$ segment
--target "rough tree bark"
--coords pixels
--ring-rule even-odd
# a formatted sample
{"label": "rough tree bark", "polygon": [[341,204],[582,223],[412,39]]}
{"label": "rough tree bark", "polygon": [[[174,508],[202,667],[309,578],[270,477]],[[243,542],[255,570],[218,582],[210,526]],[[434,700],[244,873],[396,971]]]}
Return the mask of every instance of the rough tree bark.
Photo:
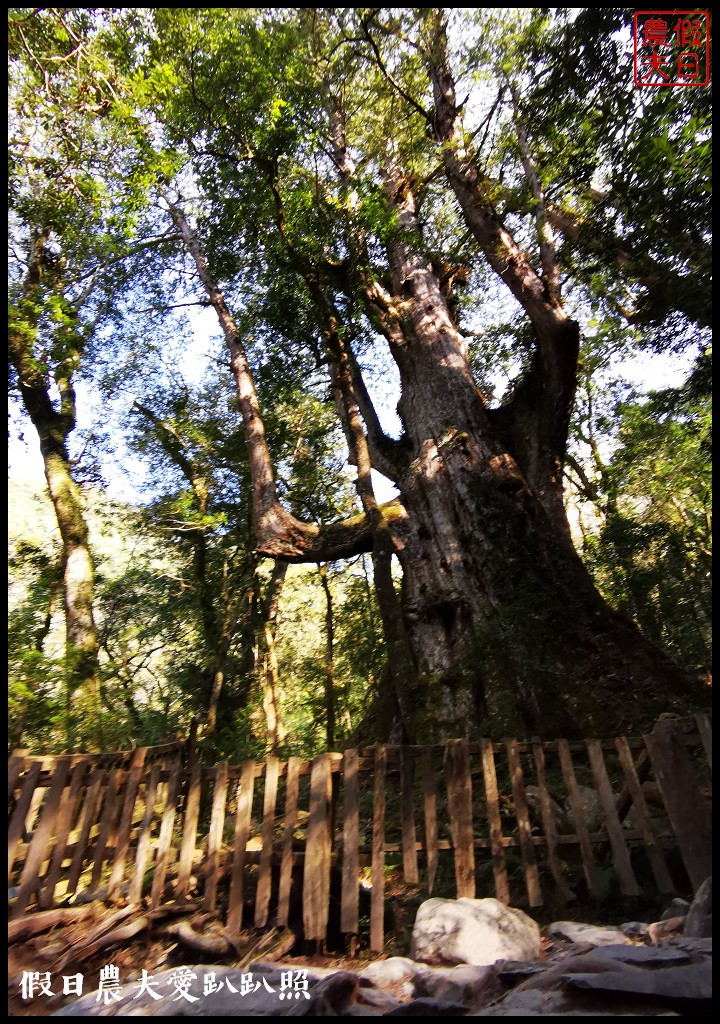
{"label": "rough tree bark", "polygon": [[[602,601],[570,543],[561,495],[562,461],[574,386],[579,333],[496,218],[481,203],[465,158],[457,156],[449,139],[450,175],[487,248],[489,262],[525,303],[539,342],[536,363],[507,408],[493,414],[475,385],[462,339],[451,314],[438,276],[424,253],[410,181],[389,161],[384,172],[388,202],[396,211],[398,230],[388,246],[392,283],[380,283],[358,262],[349,289],[360,287],[369,317],[387,341],[400,372],[402,395],[398,408],[405,432],[399,443],[384,437],[350,354],[343,363],[342,337],[327,336],[336,348],[334,384],[341,393],[346,433],[359,473],[366,455],[399,486],[401,500],[374,512],[371,488],[360,489],[365,513],[353,521],[322,527],[301,523],[280,506],[252,377],[239,334],[198,242],[178,209],[169,207],[226,334],[250,456],[258,552],[292,561],[325,561],[373,548],[378,536],[387,535],[403,567],[402,624],[417,667],[417,681],[398,696],[407,707],[406,737],[419,741],[471,733],[564,735],[603,734],[647,724],[662,711],[688,708],[695,695],[691,683]],[[352,419],[359,410],[367,430],[352,428]]]}

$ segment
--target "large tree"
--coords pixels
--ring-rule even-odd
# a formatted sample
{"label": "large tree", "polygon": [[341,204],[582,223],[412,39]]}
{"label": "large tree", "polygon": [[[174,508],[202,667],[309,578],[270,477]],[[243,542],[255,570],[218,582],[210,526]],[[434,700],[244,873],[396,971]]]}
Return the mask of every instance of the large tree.
{"label": "large tree", "polygon": [[[666,661],[629,622],[603,602],[571,543],[563,502],[563,467],[580,350],[579,324],[565,309],[563,292],[581,284],[564,278],[550,200],[523,99],[520,27],[506,46],[503,83],[484,122],[471,133],[464,125],[444,12],[276,12],[156,11],[157,41],[143,90],[171,142],[187,153],[201,198],[189,207],[180,191],[166,194],[167,208],[225,333],[249,450],[255,536],[260,553],[289,561],[324,561],[373,550],[377,583],[387,554],[395,552],[403,569],[402,614],[380,601],[387,638],[395,642],[395,700],[405,736],[414,739],[484,730],[575,734],[638,727],[663,711],[686,709],[700,696],[689,676]],[[363,514],[350,521],[311,524],[290,513],[280,499],[245,339],[252,332],[282,350],[283,338],[306,343],[328,367],[357,475]],[[513,299],[526,355],[501,405],[490,403],[471,370],[455,288],[474,273],[490,288],[494,279]],[[384,433],[362,374],[362,359],[382,338],[399,374],[399,438]],[[501,212],[506,187],[492,176],[493,158],[475,145],[491,131],[514,162],[514,198],[525,195],[524,208]],[[379,506],[372,487],[371,468],[378,469],[398,487],[399,500]],[[557,176],[554,205],[579,185]],[[282,301],[310,309],[305,321],[289,318]],[[475,73],[491,51],[487,42],[476,50]],[[547,140],[543,140],[543,163],[550,165]],[[535,46],[543,29],[531,24]]]}
{"label": "large tree", "polygon": [[[112,111],[131,131],[146,195],[157,197],[179,250],[162,275],[193,273],[225,336],[248,453],[256,553],[286,562],[327,562],[369,551],[389,662],[387,698],[403,737],[416,741],[473,733],[595,734],[643,726],[664,711],[686,711],[703,698],[698,686],[601,599],[571,541],[563,500],[566,445],[579,369],[580,323],[590,303],[614,309],[620,295],[632,298],[626,319],[657,325],[646,302],[659,278],[678,286],[664,295],[682,316],[703,323],[701,288],[686,296],[677,279],[683,261],[705,266],[705,233],[674,243],[653,203],[652,173],[643,145],[648,115],[613,76],[596,75],[586,93],[567,84],[567,68],[590,60],[593,19],[539,11],[498,21],[493,14],[435,9],[137,9],[101,15],[117,26],[116,47],[125,55],[122,81],[113,81]],[[325,372],[355,472],[359,511],[348,520],[326,515],[328,508],[293,505],[282,485],[284,454],[271,435],[272,389],[257,387],[261,363],[283,366],[300,350]],[[679,120],[665,146],[682,146],[699,127],[700,102],[667,97],[646,99],[646,107]],[[627,189],[599,191],[595,175],[613,175],[628,151],[637,169],[647,215],[635,222]],[[371,373],[389,362],[397,387],[398,436],[383,428],[383,410],[373,403]],[[493,357],[512,365],[514,376],[499,402],[492,398]],[[679,159],[673,163],[674,198],[690,205],[691,182]],[[395,484],[397,499],[380,503],[373,469]],[[393,585],[392,558],[403,568],[400,600]],[[623,24],[609,16],[599,21],[608,38]],[[659,243],[649,258],[641,251],[654,234]],[[583,158],[571,147],[576,136],[584,138]],[[620,99],[604,97],[610,83]]]}

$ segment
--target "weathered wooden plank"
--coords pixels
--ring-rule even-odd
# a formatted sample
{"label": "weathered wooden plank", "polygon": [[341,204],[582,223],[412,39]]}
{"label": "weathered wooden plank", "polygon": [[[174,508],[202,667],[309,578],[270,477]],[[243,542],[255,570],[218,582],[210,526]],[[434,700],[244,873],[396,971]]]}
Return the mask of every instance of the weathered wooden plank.
{"label": "weathered wooden plank", "polygon": [[47,855],[46,850],[54,835],[58,811],[70,768],[70,758],[66,756],[58,758],[49,792],[31,841],[19,882],[19,889],[13,908],[12,917],[16,918],[22,915],[32,894],[39,885],[39,871]]}
{"label": "weathered wooden plank", "polygon": [[483,774],[486,798],[486,810],[489,828],[489,835],[496,896],[499,901],[508,904],[510,900],[509,887],[503,843],[502,822],[500,814],[498,790],[493,743],[486,739],[481,739],[481,752],[483,767]]}
{"label": "weathered wooden plank", "polygon": [[286,928],[288,924],[290,894],[292,882],[292,870],[294,862],[293,846],[294,834],[297,817],[299,786],[299,758],[292,757],[288,760],[285,798],[283,842],[279,884],[277,921],[278,927]]}
{"label": "weathered wooden plank", "polygon": [[156,909],[160,904],[163,896],[173,830],[177,809],[177,804],[180,787],[180,776],[181,768],[179,764],[171,771],[166,790],[165,802],[154,864],[154,873],[150,900],[152,909]]}
{"label": "weathered wooden plank", "polygon": [[70,866],[66,895],[72,896],[78,887],[83,867],[83,860],[90,835],[90,830],[95,823],[100,805],[100,800],[102,789],[102,784],[107,776],[107,772],[95,770],[90,777],[88,786],[85,791],[85,798],[80,814],[80,830]]}
{"label": "weathered wooden plank", "polygon": [[128,896],[129,902],[140,904],[151,839],[151,828],[154,814],[161,764],[157,760],[152,767],[145,795],[145,808],[136,850],[135,869]]}
{"label": "weathered wooden plank", "polygon": [[263,928],[267,922],[272,879],[271,870],[275,809],[277,797],[279,769],[279,760],[271,754],[267,759],[266,766],[262,837],[262,846],[256,895],[255,914],[255,928]]}
{"label": "weathered wooden plank", "polygon": [[402,812],[403,877],[405,882],[416,885],[419,882],[414,805],[414,768],[412,755],[407,746],[402,746],[400,752],[401,798]]}
{"label": "weathered wooden plank", "polygon": [[12,798],[20,776],[25,768],[25,756],[15,753],[9,758],[8,767],[8,802]]}
{"label": "weathered wooden plank", "polygon": [[712,872],[711,855],[712,848],[711,817],[709,808],[700,795],[690,761],[677,729],[671,721],[664,721],[656,726],[652,733],[643,737],[646,744],[656,778],[672,827],[675,832],[683,861],[695,891]]}
{"label": "weathered wooden plank", "polygon": [[[643,748],[640,752],[637,760],[634,764],[634,774],[641,786],[644,783],[650,774],[651,766],[647,750]],[[616,804],[618,817],[621,823],[624,821],[633,803],[632,795],[626,783],[617,799]],[[625,739],[629,750],[630,746],[629,740]]]}
{"label": "weathered wooden plank", "polygon": [[331,796],[331,775],[328,755],[322,754],[313,759],[310,783],[310,799],[303,885],[303,917],[305,938],[325,943],[329,908],[329,895],[331,852],[329,829],[329,807]]}
{"label": "weathered wooden plank", "polygon": [[650,815],[648,811],[631,752],[625,737],[617,737],[615,742],[628,789],[631,794],[634,806],[644,837],[648,857],[659,892],[663,894],[670,894],[675,890],[663,851],[655,835]]}
{"label": "weathered wooden plank", "polygon": [[425,843],[426,851],[428,892],[432,894],[438,863],[438,840],[436,783],[433,762],[432,748],[423,748],[421,754],[421,758],[423,785],[425,830]]}
{"label": "weathered wooden plank", "polygon": [[215,777],[210,828],[208,838],[208,846],[204,869],[205,881],[203,907],[204,911],[210,913],[214,912],[216,903],[218,874],[220,866],[220,855],[225,815],[225,809],[228,781],[228,761],[222,761],[217,767]]}
{"label": "weathered wooden plank", "polygon": [[599,891],[597,879],[596,866],[577,784],[572,758],[567,740],[559,739],[557,747],[561,768],[575,822],[575,828],[579,842],[585,877],[589,893],[596,896]]}
{"label": "weathered wooden plank", "polygon": [[381,952],[384,945],[384,893],[385,881],[384,876],[385,780],[387,752],[383,745],[376,745],[375,752],[372,861],[371,868],[371,908],[370,949],[374,952]]}
{"label": "weathered wooden plank", "polygon": [[250,830],[252,811],[255,770],[254,761],[248,761],[243,766],[237,793],[234,841],[227,927],[228,931],[234,934],[240,933],[242,926],[244,883],[244,870],[246,858],[246,850]]}
{"label": "weathered wooden plank", "polygon": [[42,773],[41,771],[41,778],[32,795],[29,809],[25,818],[24,827],[24,831],[27,836],[33,833],[40,809],[46,796],[53,777],[52,773],[46,775],[46,781],[43,782]]}
{"label": "weathered wooden plank", "polygon": [[350,748],[344,752],[343,773],[344,796],[343,801],[343,847],[341,897],[341,922],[340,929],[342,933],[355,935],[359,930],[359,795],[358,754],[357,749]]}
{"label": "weathered wooden plank", "polygon": [[127,780],[127,786],[119,828],[115,854],[108,884],[108,895],[113,896],[123,880],[127,855],[129,848],[130,831],[133,819],[136,800],[140,784],[142,780],[148,748],[138,748],[134,752]]}
{"label": "weathered wooden plank", "polygon": [[29,769],[25,779],[8,827],[8,885],[10,882],[18,846],[23,834],[25,821],[41,771],[41,766],[39,762],[35,762]]}
{"label": "weathered wooden plank", "polygon": [[530,907],[541,906],[543,901],[538,870],[531,838],[531,827],[521,762],[515,738],[505,739],[505,745],[509,768],[515,813],[518,830],[518,838]]}
{"label": "weathered wooden plank", "polygon": [[614,865],[620,884],[621,893],[630,896],[637,896],[642,893],[634,873],[628,848],[617,813],[615,798],[607,772],[601,745],[597,740],[587,739],[586,744],[596,790],[604,811],[605,825],[610,843]]}
{"label": "weathered wooden plank", "polygon": [[557,827],[551,799],[547,786],[545,768],[545,754],[540,737],[534,737],[532,745],[536,769],[540,807],[549,865],[556,887],[556,893],[560,902],[567,903],[575,899],[575,894],[569,886],[562,869],[557,851]]}
{"label": "weathered wooden plank", "polygon": [[475,898],[475,864],[473,840],[472,801],[472,784],[467,739],[450,740],[445,747],[444,761],[448,799],[448,806],[453,844],[457,898]]}
{"label": "weathered wooden plank", "polygon": [[694,717],[711,772],[712,772],[712,724],[709,714],[698,713]]}
{"label": "weathered wooden plank", "polygon": [[53,903],[55,887],[59,878],[71,829],[75,818],[76,810],[82,798],[82,791],[88,767],[87,760],[79,760],[71,769],[70,786],[64,790],[62,800],[57,819],[57,834],[53,853],[44,884],[38,895],[38,904],[41,909],[50,909]]}
{"label": "weathered wooden plank", "polygon": [[175,893],[178,900],[185,900],[191,874],[195,849],[202,787],[202,766],[196,762],[192,766],[190,778],[185,795],[186,800],[185,805],[183,827],[183,834]]}
{"label": "weathered wooden plank", "polygon": [[[94,892],[98,887],[100,880],[113,821],[117,818],[118,810],[116,802],[122,769],[109,769],[107,775],[107,788],[101,818],[99,834],[94,856],[89,891]],[[92,804],[90,791],[87,792],[83,813],[83,832],[87,820],[87,832],[88,836],[94,820],[88,820],[89,808]],[[99,786],[105,777],[105,772],[101,770],[94,776],[93,783],[97,782]],[[75,886],[80,875],[81,860],[78,864],[78,869]],[[100,793],[98,788],[95,793]]]}

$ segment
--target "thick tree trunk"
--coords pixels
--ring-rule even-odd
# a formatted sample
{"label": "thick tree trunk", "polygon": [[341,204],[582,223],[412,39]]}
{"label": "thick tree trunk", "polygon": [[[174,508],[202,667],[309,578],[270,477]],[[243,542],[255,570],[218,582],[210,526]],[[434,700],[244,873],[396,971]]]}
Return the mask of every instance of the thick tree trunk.
{"label": "thick tree trunk", "polygon": [[[448,310],[439,281],[422,249],[412,193],[402,174],[388,166],[387,189],[400,229],[390,247],[393,291],[368,276],[363,280],[369,314],[388,342],[401,374],[402,396],[398,409],[404,428],[402,443],[383,447],[402,500],[375,510],[372,489],[361,486],[365,514],[357,520],[320,528],[301,523],[280,507],[252,378],[239,335],[198,244],[177,209],[171,213],[196,262],[227,339],[251,456],[255,526],[259,552],[293,561],[326,561],[372,548],[379,536],[390,538],[403,568],[402,631],[412,650],[412,680],[397,696],[405,734],[418,742],[472,734],[607,735],[648,725],[663,711],[685,711],[703,699],[683,673],[669,665],[629,623],[604,604],[571,545],[561,499],[562,458],[574,384],[578,329],[547,297],[532,268],[515,262],[512,281],[531,293],[539,356],[532,376],[504,418],[488,410],[470,372],[464,342]],[[376,426],[364,411],[368,435],[345,424],[349,443],[367,442],[354,449],[356,464],[369,481],[364,462]],[[365,400],[356,388],[354,404]]]}
{"label": "thick tree trunk", "polygon": [[388,176],[402,234],[391,248],[395,300],[386,308],[386,333],[402,330],[402,343],[391,346],[400,370],[403,397],[398,407],[414,456],[398,482],[407,517],[392,527],[404,575],[403,610],[425,694],[415,702],[417,741],[482,732],[486,734],[603,735],[649,723],[662,711],[686,709],[693,690],[690,679],[672,666],[628,623],[603,602],[559,525],[555,508],[531,485],[473,383],[464,349],[431,266],[411,243],[418,233],[411,191],[396,174]]}

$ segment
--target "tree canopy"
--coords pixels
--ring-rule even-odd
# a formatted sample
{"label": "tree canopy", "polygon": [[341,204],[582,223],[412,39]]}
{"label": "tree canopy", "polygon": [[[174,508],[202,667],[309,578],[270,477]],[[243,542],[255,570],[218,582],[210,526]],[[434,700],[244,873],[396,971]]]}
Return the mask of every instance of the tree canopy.
{"label": "tree canopy", "polygon": [[[11,556],[25,588],[14,614],[20,704],[60,687],[66,745],[76,742],[83,714],[120,703],[129,734],[143,730],[159,699],[145,691],[143,649],[157,646],[168,730],[195,709],[220,749],[255,740],[272,749],[292,741],[292,688],[311,684],[316,743],[341,743],[355,733],[417,741],[471,734],[581,735],[644,726],[660,713],[699,708],[708,691],[692,677],[709,669],[709,373],[710,271],[709,88],[645,89],[633,85],[630,25],[620,9],[10,9],[10,387],[37,432],[60,534],[60,551],[18,540]],[[114,448],[149,468],[139,527],[171,561],[162,568],[149,549],[116,581],[97,577],[81,482],[90,465],[108,465]],[[310,563],[323,653],[309,666],[282,626],[288,565]],[[620,364],[641,353],[652,359],[683,354],[695,367],[685,387],[644,397],[623,383]],[[64,599],[65,651],[52,672],[42,660],[46,635],[37,623],[61,589]],[[93,401],[102,403],[94,435],[77,430]],[[81,742],[105,743],[101,730]]]}

